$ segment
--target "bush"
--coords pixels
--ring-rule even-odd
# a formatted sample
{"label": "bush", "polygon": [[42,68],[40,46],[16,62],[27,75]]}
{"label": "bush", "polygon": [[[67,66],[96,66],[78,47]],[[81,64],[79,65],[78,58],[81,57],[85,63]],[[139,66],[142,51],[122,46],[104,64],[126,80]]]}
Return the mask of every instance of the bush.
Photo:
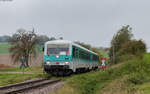
{"label": "bush", "polygon": [[139,56],[143,56],[146,51],[146,44],[141,40],[132,40],[132,41],[122,44],[122,46],[119,52],[121,54],[129,54]]}
{"label": "bush", "polygon": [[148,74],[144,73],[132,73],[134,74],[130,74],[128,80],[127,78],[127,82],[135,85],[142,84],[145,82],[146,82],[150,80],[148,76]]}

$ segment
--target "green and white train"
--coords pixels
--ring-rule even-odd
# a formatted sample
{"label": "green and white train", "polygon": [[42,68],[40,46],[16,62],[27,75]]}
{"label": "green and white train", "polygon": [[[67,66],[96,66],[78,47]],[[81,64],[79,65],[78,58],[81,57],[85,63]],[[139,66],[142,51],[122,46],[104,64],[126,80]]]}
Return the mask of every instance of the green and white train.
{"label": "green and white train", "polygon": [[99,64],[99,56],[95,53],[77,44],[70,41],[62,40],[55,40],[53,41],[49,41],[45,43],[44,52],[44,69],[46,72],[56,76],[61,75],[69,75],[74,72],[83,72],[91,70],[97,69]]}

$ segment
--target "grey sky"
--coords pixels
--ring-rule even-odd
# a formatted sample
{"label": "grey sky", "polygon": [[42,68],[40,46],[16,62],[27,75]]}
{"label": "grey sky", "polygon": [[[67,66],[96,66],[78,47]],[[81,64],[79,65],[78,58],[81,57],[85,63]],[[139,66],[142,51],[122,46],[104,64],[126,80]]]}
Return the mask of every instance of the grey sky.
{"label": "grey sky", "polygon": [[138,39],[143,39],[148,45],[149,48],[150,46],[150,42],[149,38],[150,32],[150,0],[16,0],[10,1],[12,2],[0,0],[0,35],[9,35],[15,33],[17,29],[22,28],[29,30],[30,30],[33,26],[38,34],[43,34],[47,35],[51,37],[52,36],[58,38],[62,36],[64,39],[73,41],[75,40],[79,40],[79,41],[91,44],[94,46],[101,46],[108,47],[113,36],[121,26],[130,24],[129,25],[133,28],[134,37]]}

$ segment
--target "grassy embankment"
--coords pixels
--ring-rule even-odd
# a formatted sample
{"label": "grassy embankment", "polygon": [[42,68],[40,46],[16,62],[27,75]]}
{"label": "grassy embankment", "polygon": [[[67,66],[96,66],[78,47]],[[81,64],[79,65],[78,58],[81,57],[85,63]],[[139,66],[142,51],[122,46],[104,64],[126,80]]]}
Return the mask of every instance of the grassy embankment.
{"label": "grassy embankment", "polygon": [[120,65],[119,67],[111,68],[108,69],[103,72],[104,71],[92,72],[83,74],[75,75],[74,75],[66,80],[66,83],[64,87],[57,93],[55,94],[150,94],[150,54],[146,54],[144,58],[142,59],[137,58],[132,60],[127,61]]}
{"label": "grassy embankment", "polygon": [[0,86],[2,86],[15,83],[21,82],[35,78],[40,77],[42,76],[38,74],[0,74]]}
{"label": "grassy embankment", "polygon": [[[0,86],[11,84],[20,82],[28,80],[35,78],[40,78],[51,77],[50,75],[44,74],[43,73],[43,68],[39,66],[31,66],[33,67],[25,68],[24,72],[25,72],[23,75],[22,70],[17,67],[2,67],[0,68],[0,72],[3,72],[1,73],[0,74]],[[5,72],[9,72],[10,73],[5,73]],[[12,73],[13,71],[13,75]],[[18,73],[15,73],[16,72]]]}

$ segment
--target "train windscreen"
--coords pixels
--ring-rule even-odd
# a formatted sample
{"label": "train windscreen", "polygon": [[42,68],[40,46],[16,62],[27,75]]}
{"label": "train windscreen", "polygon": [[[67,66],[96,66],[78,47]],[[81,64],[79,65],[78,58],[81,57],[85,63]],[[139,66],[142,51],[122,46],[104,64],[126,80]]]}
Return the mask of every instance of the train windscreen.
{"label": "train windscreen", "polygon": [[69,55],[70,54],[69,49],[69,45],[65,44],[60,45],[59,43],[59,45],[53,44],[49,44],[47,47],[47,54],[50,55]]}

